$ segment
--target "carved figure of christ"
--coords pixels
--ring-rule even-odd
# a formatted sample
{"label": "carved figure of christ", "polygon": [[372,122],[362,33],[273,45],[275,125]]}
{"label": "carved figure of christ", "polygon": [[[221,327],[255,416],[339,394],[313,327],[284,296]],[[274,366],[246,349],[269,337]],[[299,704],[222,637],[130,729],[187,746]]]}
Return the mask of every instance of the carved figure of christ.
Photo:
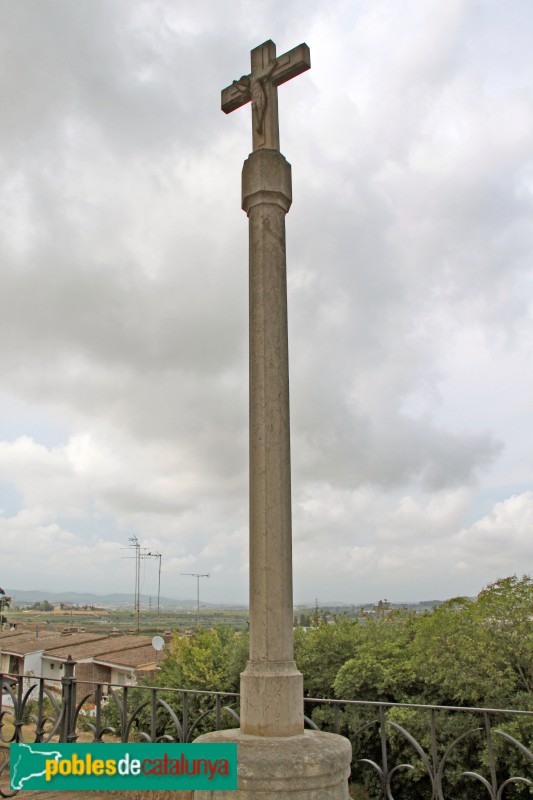
{"label": "carved figure of christ", "polygon": [[277,87],[283,83],[310,69],[310,53],[307,44],[301,44],[279,57],[276,57],[276,46],[270,39],[251,51],[251,73],[243,76],[222,90],[221,105],[223,111],[228,114],[251,101],[252,105],[253,150],[266,149],[279,150],[279,135]]}

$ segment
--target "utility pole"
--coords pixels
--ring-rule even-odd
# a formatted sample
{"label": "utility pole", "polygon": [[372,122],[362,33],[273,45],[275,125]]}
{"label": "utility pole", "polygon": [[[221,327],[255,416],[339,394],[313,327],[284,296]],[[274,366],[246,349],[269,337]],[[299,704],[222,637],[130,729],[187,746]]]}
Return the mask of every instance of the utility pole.
{"label": "utility pole", "polygon": [[200,588],[199,590],[200,582],[200,578],[209,578],[210,576],[209,574],[187,573],[181,573],[181,575],[195,577],[197,580],[197,628],[199,628],[200,604]]}
{"label": "utility pole", "polygon": [[136,623],[137,635],[140,631],[140,564],[141,558],[147,557],[147,553],[146,548],[142,548],[136,536],[129,537],[130,545],[122,549],[132,549],[136,552],[131,558],[135,558],[135,581],[134,604],[134,612],[136,616]]}
{"label": "utility pole", "polygon": [[140,544],[136,536],[128,538],[133,544],[129,546],[135,549],[135,585],[134,608],[134,612],[136,615],[137,625],[136,623],[137,630],[137,634],[139,634],[140,628]]}
{"label": "utility pole", "polygon": [[158,577],[158,584],[157,607],[157,611],[158,619],[160,614],[160,590],[161,572],[161,568],[162,554],[157,552],[153,553],[148,551],[147,557],[159,558]]}

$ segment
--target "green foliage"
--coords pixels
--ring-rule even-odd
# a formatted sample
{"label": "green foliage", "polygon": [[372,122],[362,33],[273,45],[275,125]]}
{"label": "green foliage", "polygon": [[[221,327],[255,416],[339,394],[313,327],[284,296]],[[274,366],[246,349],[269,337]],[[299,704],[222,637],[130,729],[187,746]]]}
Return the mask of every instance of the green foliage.
{"label": "green foliage", "polygon": [[515,679],[522,690],[529,693],[533,692],[533,637],[532,633],[533,619],[533,579],[525,575],[520,579],[514,576],[499,580],[489,586],[479,594],[476,605],[492,649],[499,653],[506,666],[513,671]]}
{"label": "green foliage", "polygon": [[415,634],[416,616],[411,612],[380,607],[374,616],[364,616],[360,624],[360,637],[354,657],[348,660],[338,671],[334,681],[335,693],[337,697],[400,702],[405,702],[415,691],[417,683],[417,676],[410,659],[406,657]]}
{"label": "green foliage", "polygon": [[[386,602],[380,602],[371,613],[364,613],[356,620],[326,614],[317,608],[312,616],[313,627],[295,629],[295,659],[303,675],[306,696],[474,706],[524,707],[533,683],[533,634],[531,618],[533,607],[533,581],[527,576],[520,578],[512,577],[497,581],[481,592],[477,600],[455,598],[424,614],[390,608]],[[239,675],[247,662],[248,637],[225,626],[203,629],[188,637],[175,636],[157,677],[158,685],[221,691],[239,691]]]}
{"label": "green foliage", "polygon": [[334,624],[330,624],[323,618],[313,620],[319,624],[309,629],[297,628],[294,633],[295,658],[298,668],[304,676],[304,689],[306,696],[321,698],[333,697],[333,685],[338,671],[354,654],[360,638],[360,625],[358,620],[350,620],[344,617],[332,620]]}
{"label": "green foliage", "polygon": [[30,607],[31,610],[50,612],[54,610],[54,606],[47,600],[42,600],[44,601],[34,603]]}
{"label": "green foliage", "polygon": [[7,622],[7,617],[3,616],[2,612],[9,608],[11,603],[12,598],[6,594],[4,590],[0,588],[0,626]]}
{"label": "green foliage", "polygon": [[[295,631],[296,655],[307,695],[329,697],[333,686],[336,697],[344,699],[474,707],[533,709],[533,583],[530,577],[500,579],[483,590],[475,601],[460,596],[422,614],[390,609],[384,602],[354,622],[335,618],[332,624],[316,616],[316,627],[308,631]],[[451,743],[455,742],[447,757],[443,780],[445,795],[462,800],[482,800],[487,792],[478,779],[462,776],[466,766],[486,776],[490,775],[487,742],[481,716],[462,712],[436,712],[437,757],[441,759]],[[400,769],[394,773],[392,790],[396,800],[433,796],[426,763],[404,731],[409,732],[427,754],[431,752],[430,724],[427,712],[395,707],[387,712],[388,764],[412,764],[413,770]],[[354,747],[354,764],[361,758],[369,758],[380,764],[379,711],[370,707],[348,706],[336,717],[332,707],[316,707],[311,717],[320,728],[332,730],[337,722],[341,733],[350,733]],[[532,718],[493,718],[493,748],[501,781],[514,774],[529,777],[527,758],[501,734],[507,734],[526,745],[533,740]],[[360,787],[373,797],[382,794],[377,772],[366,764],[357,767],[356,778]],[[506,787],[507,800],[530,797],[531,788],[522,783]]]}
{"label": "green foliage", "polygon": [[169,652],[163,661],[157,680],[158,685],[201,690],[239,692],[239,676],[246,664],[248,649],[248,638],[246,634],[241,634],[226,626],[218,626],[212,629],[203,629],[189,636],[174,635]]}
{"label": "green foliage", "polygon": [[525,692],[531,693],[533,686],[533,626],[530,618],[533,608],[533,582],[526,576],[520,580],[514,577],[495,582],[482,591],[476,601],[459,598],[449,601],[420,619],[412,649],[413,663],[424,685],[423,702],[478,706],[517,707],[517,698]]}
{"label": "green foliage", "polygon": [[474,706],[506,704],[517,688],[510,667],[500,652],[494,649],[490,634],[490,625],[485,624],[475,602],[462,599],[449,601],[420,619],[411,651],[411,659],[424,687],[420,702],[439,704]]}
{"label": "green foliage", "polygon": [[[533,581],[528,576],[502,579],[485,588],[476,600],[457,597],[421,614],[405,609],[391,609],[385,601],[353,620],[316,609],[306,620],[312,627],[295,629],[295,660],[304,677],[304,690],[307,697],[473,707],[533,709]],[[430,713],[402,707],[391,708],[386,714],[373,706],[319,706],[314,707],[311,718],[319,728],[337,731],[352,738],[359,796],[381,797],[381,786],[376,769],[357,760],[367,757],[381,764],[380,723],[386,719],[389,765],[410,764],[414,769],[396,769],[391,790],[396,800],[433,796],[426,757],[432,757]],[[247,661],[248,637],[225,626],[201,630],[188,637],[175,636],[153,685],[210,691],[239,692],[239,677]],[[453,742],[447,756],[443,779],[444,795],[461,800],[481,800],[487,792],[479,781],[462,775],[466,767],[489,776],[489,758],[483,718],[473,713],[435,711],[435,759],[441,759]],[[528,777],[526,757],[502,733],[526,744],[533,739],[533,718],[492,718],[492,744],[501,780],[514,774]],[[189,723],[208,713],[193,730],[193,737],[213,727],[213,699],[207,696],[189,695]],[[166,692],[163,696],[182,721],[184,695]],[[166,714],[157,709],[157,734],[176,736]],[[528,786],[516,784],[506,788],[505,800],[520,800],[528,796]],[[139,716],[138,729],[150,730],[151,714],[149,705]],[[222,724],[234,728],[235,719],[223,714]]]}

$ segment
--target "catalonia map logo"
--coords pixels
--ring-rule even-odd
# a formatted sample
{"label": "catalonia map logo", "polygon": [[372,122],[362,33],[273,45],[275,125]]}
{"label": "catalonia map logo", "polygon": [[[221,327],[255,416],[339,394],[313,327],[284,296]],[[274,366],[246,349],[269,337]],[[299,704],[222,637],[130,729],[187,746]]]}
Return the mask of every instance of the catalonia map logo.
{"label": "catalonia map logo", "polygon": [[18,743],[11,745],[10,762],[10,782],[12,790],[116,790],[175,790],[190,789],[237,790],[237,744],[174,744],[170,743],[146,744],[127,743],[49,744]]}

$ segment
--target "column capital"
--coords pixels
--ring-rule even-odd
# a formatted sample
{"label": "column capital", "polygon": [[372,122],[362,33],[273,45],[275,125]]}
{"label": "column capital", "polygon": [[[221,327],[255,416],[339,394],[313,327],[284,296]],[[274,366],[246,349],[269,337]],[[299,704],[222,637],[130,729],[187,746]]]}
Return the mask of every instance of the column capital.
{"label": "column capital", "polygon": [[242,173],[242,208],[248,216],[251,208],[259,204],[266,203],[278,205],[287,214],[292,202],[292,191],[291,166],[279,151],[268,149],[253,151],[244,163]]}

